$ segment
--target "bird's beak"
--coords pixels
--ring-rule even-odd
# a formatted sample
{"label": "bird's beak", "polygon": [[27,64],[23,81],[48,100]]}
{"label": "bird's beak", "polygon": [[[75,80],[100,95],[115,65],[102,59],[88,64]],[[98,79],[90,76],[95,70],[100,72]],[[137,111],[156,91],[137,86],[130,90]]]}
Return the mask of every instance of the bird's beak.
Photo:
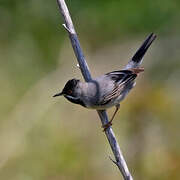
{"label": "bird's beak", "polygon": [[61,93],[56,93],[58,94],[53,95],[53,97],[62,96],[63,95],[62,91]]}

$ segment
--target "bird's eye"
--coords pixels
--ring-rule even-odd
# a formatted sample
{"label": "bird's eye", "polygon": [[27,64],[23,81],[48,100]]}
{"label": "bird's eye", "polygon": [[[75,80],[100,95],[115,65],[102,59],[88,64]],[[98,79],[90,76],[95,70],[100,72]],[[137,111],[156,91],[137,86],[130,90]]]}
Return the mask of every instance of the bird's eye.
{"label": "bird's eye", "polygon": [[68,90],[68,94],[72,94],[72,90]]}

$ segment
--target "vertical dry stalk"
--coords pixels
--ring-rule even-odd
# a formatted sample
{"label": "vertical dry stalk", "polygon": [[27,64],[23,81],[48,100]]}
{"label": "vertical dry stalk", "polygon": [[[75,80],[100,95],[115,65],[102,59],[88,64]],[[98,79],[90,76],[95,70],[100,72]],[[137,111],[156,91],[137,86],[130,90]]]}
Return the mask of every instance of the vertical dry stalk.
{"label": "vertical dry stalk", "polygon": [[[68,9],[64,0],[57,0],[58,5],[62,16],[63,16],[64,22],[63,26],[64,26],[67,31],[69,35],[70,40],[75,54],[79,64],[82,74],[84,78],[87,82],[92,80],[90,72],[84,56],[82,50],[80,46],[80,42],[79,41],[72,21],[69,13]],[[115,161],[111,159],[118,167],[124,179],[125,180],[133,180],[133,179],[129,171],[125,160],[121,152],[120,148],[113,131],[111,127],[109,127],[105,132],[106,136],[111,147],[113,153],[115,157]],[[108,123],[108,118],[107,114],[105,110],[101,111],[97,111],[100,117],[102,125],[104,125]]]}

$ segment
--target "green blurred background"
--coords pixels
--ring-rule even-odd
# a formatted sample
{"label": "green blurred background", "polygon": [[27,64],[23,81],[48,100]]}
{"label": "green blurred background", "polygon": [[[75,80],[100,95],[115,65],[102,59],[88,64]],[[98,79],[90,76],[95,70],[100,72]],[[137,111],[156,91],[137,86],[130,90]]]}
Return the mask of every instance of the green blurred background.
{"label": "green blurred background", "polygon": [[[87,180],[97,179],[112,180],[122,179],[117,167],[110,161],[108,156],[113,157],[109,146],[101,128],[101,124],[96,111],[87,110],[77,105],[73,105],[62,98],[53,99],[52,95],[62,89],[66,81],[74,77],[82,79],[80,71],[76,66],[77,62],[72,50],[67,34],[61,25],[62,19],[59,13],[56,0],[45,1],[41,0],[0,0],[0,82],[1,86],[0,97],[0,179],[5,180]],[[132,56],[148,34],[154,32],[158,36],[145,56],[143,64],[145,71],[138,79],[136,86],[123,103],[119,112],[114,121],[113,127],[122,150],[134,179],[159,180],[180,179],[180,125],[179,121],[180,113],[180,85],[179,81],[180,75],[180,1],[176,0],[143,0],[126,1],[118,0],[69,0],[67,2],[87,60],[93,76],[122,68]],[[107,111],[111,117],[114,108]]]}

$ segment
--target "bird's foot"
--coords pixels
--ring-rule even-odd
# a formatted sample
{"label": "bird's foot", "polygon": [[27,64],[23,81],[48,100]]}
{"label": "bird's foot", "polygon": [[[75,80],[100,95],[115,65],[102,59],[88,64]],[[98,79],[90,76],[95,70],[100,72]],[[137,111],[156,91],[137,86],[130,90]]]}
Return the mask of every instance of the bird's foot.
{"label": "bird's foot", "polygon": [[104,125],[102,125],[103,131],[104,132],[110,127],[112,126],[112,121],[110,121]]}

